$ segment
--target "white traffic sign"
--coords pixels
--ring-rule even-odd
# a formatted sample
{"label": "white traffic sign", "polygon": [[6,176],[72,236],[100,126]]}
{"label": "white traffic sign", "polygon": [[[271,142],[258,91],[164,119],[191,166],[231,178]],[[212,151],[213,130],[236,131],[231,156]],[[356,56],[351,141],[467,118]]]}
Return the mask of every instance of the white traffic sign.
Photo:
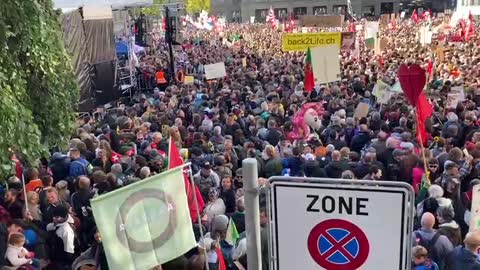
{"label": "white traffic sign", "polygon": [[271,269],[282,270],[300,269],[304,270],[331,269],[348,270],[364,269],[373,270],[396,269],[401,270],[408,269],[412,236],[414,195],[412,187],[403,183],[350,180],[274,177],[269,180],[269,208],[271,244]]}

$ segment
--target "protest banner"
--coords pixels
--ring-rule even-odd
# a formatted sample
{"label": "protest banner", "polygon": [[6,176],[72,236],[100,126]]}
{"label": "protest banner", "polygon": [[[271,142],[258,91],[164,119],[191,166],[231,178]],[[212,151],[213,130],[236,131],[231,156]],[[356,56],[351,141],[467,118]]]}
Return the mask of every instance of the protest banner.
{"label": "protest banner", "polygon": [[342,40],[342,42],[341,49],[344,51],[351,51],[355,50],[356,33],[354,32],[342,32],[341,36]]}
{"label": "protest banner", "polygon": [[226,76],[226,73],[225,66],[224,62],[220,62],[218,63],[206,65],[204,66],[206,78],[208,80],[219,78],[222,78]]}
{"label": "protest banner", "polygon": [[335,45],[329,45],[331,46],[318,47],[311,49],[312,59],[312,70],[314,74],[315,82],[316,85],[323,84],[340,80],[340,69],[339,48]]}
{"label": "protest banner", "polygon": [[377,98],[377,102],[380,104],[387,104],[394,92],[390,90],[390,86],[386,83],[381,80],[378,80],[373,89],[372,94]]}
{"label": "protest banner", "polygon": [[460,101],[461,97],[459,93],[448,93],[447,98],[447,108],[452,109],[456,109],[458,104]]}
{"label": "protest banner", "polygon": [[451,90],[452,93],[457,93],[459,96],[459,101],[461,102],[465,101],[465,99],[464,86],[454,86],[456,87],[452,87]]}
{"label": "protest banner", "polygon": [[97,197],[91,200],[92,211],[98,228],[102,237],[102,242],[110,269],[150,269],[180,256],[187,252],[196,245],[187,200],[184,181],[180,181],[183,177],[183,168],[179,167],[137,182]]}
{"label": "protest banner", "polygon": [[379,22],[367,22],[365,28],[365,39],[367,39],[376,37],[378,32],[379,32]]}
{"label": "protest banner", "polygon": [[293,34],[282,34],[282,51],[305,51],[309,48],[321,47],[323,46],[336,45],[340,50],[341,44],[341,32],[333,32],[329,33],[315,33]]}
{"label": "protest banner", "polygon": [[300,17],[300,26],[307,27],[328,27],[326,28],[335,27],[341,27],[344,20],[344,16],[342,15],[303,15],[298,17]]}
{"label": "protest banner", "polygon": [[424,46],[430,44],[431,44],[432,40],[433,32],[428,29],[427,28],[422,26],[419,31],[420,43]]}
{"label": "protest banner", "polygon": [[193,84],[194,82],[194,77],[192,76],[185,76],[185,78],[184,83],[187,84]]}
{"label": "protest banner", "polygon": [[360,102],[357,106],[355,110],[354,117],[356,119],[360,119],[367,116],[369,111],[369,104],[368,104],[364,102]]}

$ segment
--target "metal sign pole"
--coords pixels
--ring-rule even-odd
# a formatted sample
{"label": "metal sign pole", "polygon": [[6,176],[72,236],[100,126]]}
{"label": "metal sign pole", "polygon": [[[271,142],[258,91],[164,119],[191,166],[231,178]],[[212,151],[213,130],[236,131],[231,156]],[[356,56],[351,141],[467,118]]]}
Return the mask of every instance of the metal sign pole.
{"label": "metal sign pole", "polygon": [[259,208],[258,179],[257,160],[253,158],[246,158],[242,163],[243,180],[245,192],[245,201],[246,213],[245,218],[247,245],[248,269],[262,270],[261,258],[262,258],[261,250],[260,227],[260,222],[259,217],[260,213]]}

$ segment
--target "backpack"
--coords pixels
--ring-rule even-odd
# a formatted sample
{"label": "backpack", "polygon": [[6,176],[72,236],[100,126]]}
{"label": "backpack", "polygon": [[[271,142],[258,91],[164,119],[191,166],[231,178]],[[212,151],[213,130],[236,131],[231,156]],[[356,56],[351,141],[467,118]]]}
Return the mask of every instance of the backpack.
{"label": "backpack", "polygon": [[428,253],[427,257],[433,261],[434,262],[438,264],[440,263],[441,259],[439,255],[434,248],[435,245],[441,235],[439,232],[436,232],[433,237],[429,240],[424,239],[421,234],[417,231],[415,231],[415,236],[417,240],[417,245],[423,246],[426,250],[427,248]]}

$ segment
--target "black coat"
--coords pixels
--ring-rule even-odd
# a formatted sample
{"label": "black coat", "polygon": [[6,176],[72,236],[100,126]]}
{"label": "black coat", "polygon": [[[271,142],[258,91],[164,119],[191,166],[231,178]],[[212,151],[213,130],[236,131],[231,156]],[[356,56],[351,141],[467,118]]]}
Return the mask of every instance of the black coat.
{"label": "black coat", "polygon": [[358,153],[361,153],[361,150],[369,143],[371,139],[370,134],[369,132],[359,132],[358,134],[353,137],[350,145],[350,149]]}
{"label": "black coat", "polygon": [[350,169],[350,167],[347,161],[345,160],[343,161],[333,161],[328,164],[325,168],[325,171],[327,175],[327,177],[332,178],[341,178],[342,173],[345,171]]}

